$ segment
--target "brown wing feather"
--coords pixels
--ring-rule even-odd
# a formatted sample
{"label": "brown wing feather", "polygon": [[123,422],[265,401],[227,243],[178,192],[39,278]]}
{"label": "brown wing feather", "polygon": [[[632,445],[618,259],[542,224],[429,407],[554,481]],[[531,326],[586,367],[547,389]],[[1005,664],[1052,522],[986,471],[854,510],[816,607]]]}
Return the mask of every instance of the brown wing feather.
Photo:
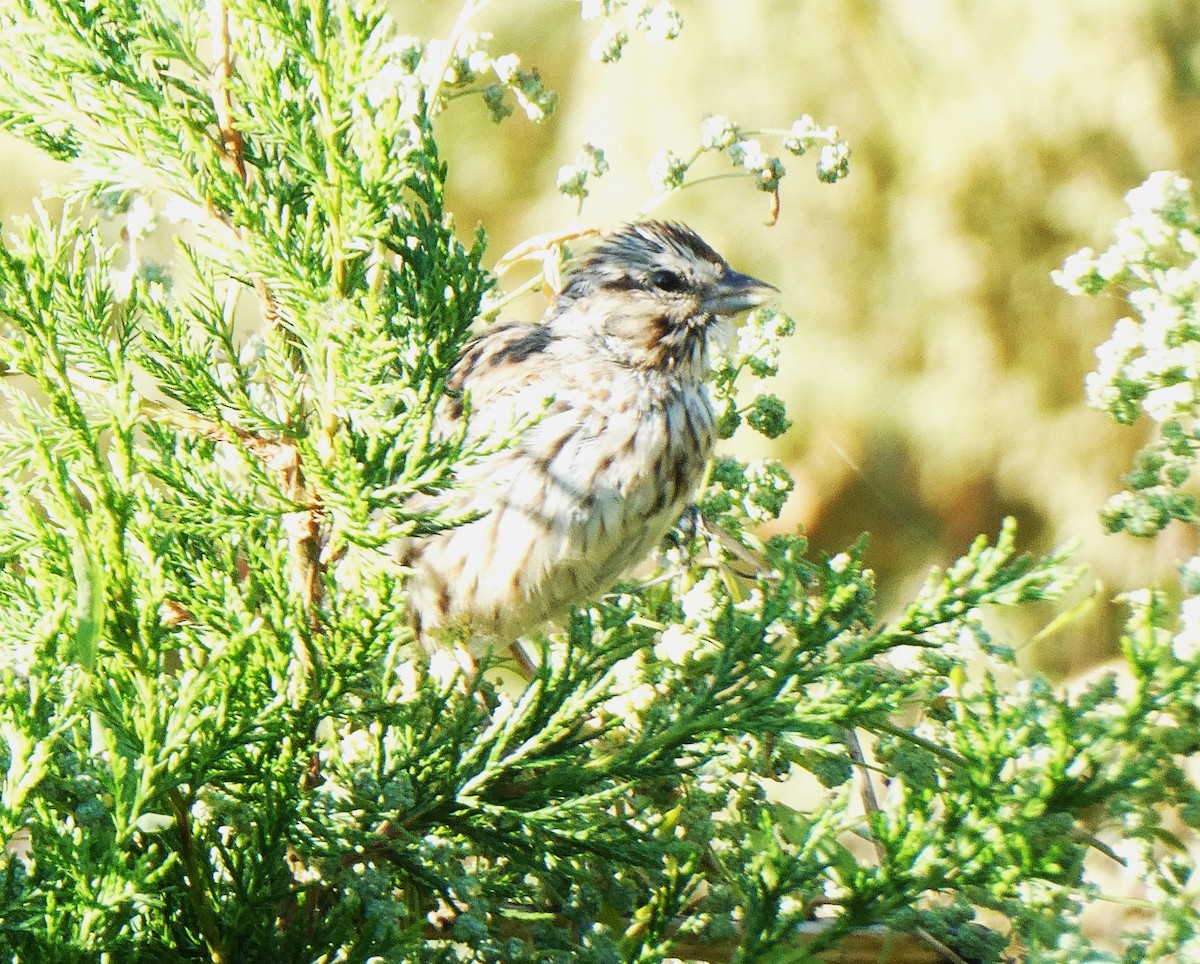
{"label": "brown wing feather", "polygon": [[[436,426],[439,431],[448,435],[455,431],[464,413],[464,402],[469,394],[472,412],[485,414],[483,421],[492,423],[486,414],[491,407],[529,388],[538,378],[538,367],[526,364],[532,355],[546,351],[551,342],[550,328],[543,324],[511,323],[492,327],[467,344],[447,378],[447,393],[438,413]],[[470,431],[474,437],[482,433]]]}

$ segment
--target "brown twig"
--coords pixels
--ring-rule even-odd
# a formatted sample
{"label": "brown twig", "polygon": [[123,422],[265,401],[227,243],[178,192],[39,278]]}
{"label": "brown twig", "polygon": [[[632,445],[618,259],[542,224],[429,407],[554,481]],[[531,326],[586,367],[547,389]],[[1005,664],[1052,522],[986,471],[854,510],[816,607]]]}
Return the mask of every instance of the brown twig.
{"label": "brown twig", "polygon": [[[280,475],[286,496],[292,501],[309,507],[286,516],[284,521],[296,566],[293,576],[293,587],[305,602],[313,631],[319,630],[318,612],[323,593],[322,564],[320,548],[323,513],[319,500],[306,489],[298,448],[289,442],[265,440],[238,432],[239,438]],[[231,88],[233,74],[230,16],[225,0],[208,0],[207,7],[210,23],[213,59],[211,96],[217,122],[222,162],[245,185],[249,179],[244,154],[244,141],[234,122]],[[265,280],[256,274],[253,283],[263,321],[268,328],[278,328],[282,322],[280,308]],[[306,672],[312,671],[311,655],[304,644],[297,641],[297,657]],[[291,355],[297,377],[301,376],[300,355],[293,344]],[[241,230],[227,218],[222,218],[241,240]]]}
{"label": "brown twig", "polygon": [[[306,508],[286,515],[283,520],[295,566],[292,573],[292,587],[304,601],[308,612],[310,629],[315,633],[321,632],[319,610],[323,595],[323,574],[325,565],[321,556],[323,509],[319,501],[308,491],[304,480],[299,451],[294,445],[279,443],[268,465],[279,473],[283,481],[285,495],[294,502],[308,503]],[[295,643],[297,658],[307,673],[311,673],[313,666],[312,656],[302,638],[298,636]]]}
{"label": "brown twig", "polygon": [[[851,760],[857,768],[859,775],[859,788],[865,812],[869,817],[881,810],[871,777],[871,772],[856,731],[851,728],[845,731],[844,740]],[[872,834],[872,839],[878,861],[882,864],[886,855],[884,850]]]}
{"label": "brown twig", "polygon": [[781,209],[781,196],[779,188],[777,187],[771,192],[772,198],[770,216],[765,225],[771,227],[775,226],[778,222]]}
{"label": "brown twig", "polygon": [[232,73],[231,44],[228,9],[224,0],[210,0],[207,4],[212,35],[212,98],[216,116],[223,160],[244,184],[247,180],[242,139],[233,122],[233,114],[230,84]]}
{"label": "brown twig", "polygon": [[[244,156],[244,141],[234,122],[231,83],[233,76],[232,51],[229,13],[225,0],[208,0],[213,60],[211,97],[216,117],[222,162],[244,184],[250,182]],[[262,277],[254,277],[255,291],[259,299],[264,320],[271,327],[278,325],[280,316],[278,306]]]}
{"label": "brown twig", "polygon": [[[266,438],[258,434],[155,403],[142,401],[141,412],[151,419],[213,440],[242,445],[280,477],[284,496],[290,501],[307,507],[285,515],[284,522],[297,568],[293,573],[293,587],[306,602],[314,630],[319,624],[316,615],[322,596],[321,570],[323,566],[320,555],[322,507],[306,487],[298,449],[290,442]],[[311,670],[311,660],[306,652],[296,654]]]}
{"label": "brown twig", "polygon": [[168,791],[167,798],[175,819],[176,828],[179,835],[179,855],[186,873],[188,893],[197,917],[199,928],[213,964],[225,964],[230,960],[225,951],[223,937],[207,891],[203,882],[209,875],[199,866],[194,839],[191,832],[190,811],[178,788]]}

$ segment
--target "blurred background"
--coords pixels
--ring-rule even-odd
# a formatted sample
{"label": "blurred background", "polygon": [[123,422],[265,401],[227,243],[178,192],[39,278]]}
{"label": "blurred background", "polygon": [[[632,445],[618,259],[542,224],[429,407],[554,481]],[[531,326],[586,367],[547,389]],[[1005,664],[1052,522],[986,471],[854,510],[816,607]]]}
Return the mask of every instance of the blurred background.
{"label": "blurred background", "polygon": [[[724,180],[684,190],[654,214],[688,221],[736,266],[776,284],[797,327],[772,390],[786,400],[794,427],[775,443],[741,434],[730,445],[741,457],[775,456],[785,461],[798,485],[781,527],[806,530],[816,553],[835,553],[869,531],[868,563],[877,570],[885,610],[909,598],[930,567],[956,559],[977,533],[995,534],[1004,515],[1017,516],[1022,545],[1035,552],[1078,539],[1077,558],[1090,567],[1076,600],[1092,596],[1095,605],[1035,647],[1024,644],[1054,616],[1049,609],[996,625],[1000,640],[1022,648],[1023,659],[1057,676],[1073,674],[1114,654],[1122,613],[1109,600],[1124,588],[1173,582],[1173,567],[1197,549],[1176,529],[1152,544],[1103,533],[1097,515],[1141,444],[1143,428],[1119,428],[1084,405],[1082,384],[1097,346],[1126,309],[1122,301],[1072,299],[1051,284],[1048,273],[1081,246],[1107,247],[1125,192],[1162,167],[1193,175],[1200,132],[1200,0],[1014,0],[986,5],[965,0],[676,0],[686,24],[678,40],[657,45],[635,37],[620,64],[598,64],[587,55],[600,24],[578,20],[579,5],[558,0],[499,0],[472,24],[496,34],[495,51],[513,50],[561,95],[557,112],[541,126],[517,116],[495,126],[478,98],[458,101],[440,121],[454,214],[464,235],[480,222],[490,237],[489,264],[527,237],[583,223],[609,225],[631,218],[652,194],[646,164],[664,147],[687,156],[699,143],[699,123],[708,113],[726,114],[746,129],[786,128],[804,112],[839,130],[852,146],[851,176],[834,186],[816,180],[813,157],[787,157],[780,216],[770,227],[770,199],[747,180]],[[26,212],[49,168],[36,154],[7,140],[0,142],[0,217]],[[555,190],[556,173],[587,142],[603,149],[612,166],[580,213]],[[447,37],[461,4],[455,0],[399,0],[393,12],[402,32]]]}

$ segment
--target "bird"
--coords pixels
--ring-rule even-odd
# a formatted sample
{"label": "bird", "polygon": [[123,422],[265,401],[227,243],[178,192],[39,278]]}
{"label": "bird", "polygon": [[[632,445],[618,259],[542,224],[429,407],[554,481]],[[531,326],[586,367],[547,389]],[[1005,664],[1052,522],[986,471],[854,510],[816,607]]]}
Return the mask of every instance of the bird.
{"label": "bird", "polygon": [[715,443],[715,413],[706,387],[713,350],[732,334],[732,317],[771,300],[778,288],[735,270],[692,229],[678,222],[650,220],[625,224],[607,235],[578,262],[540,323],[509,322],[490,326],[466,344],[449,371],[434,430],[448,438],[464,431],[468,441],[514,439],[458,466],[450,489],[416,497],[405,509],[471,521],[399,543],[393,550],[407,577],[409,620],[417,640],[430,655],[454,639],[488,640],[502,648],[599,596],[651,554],[686,509],[703,477]]}

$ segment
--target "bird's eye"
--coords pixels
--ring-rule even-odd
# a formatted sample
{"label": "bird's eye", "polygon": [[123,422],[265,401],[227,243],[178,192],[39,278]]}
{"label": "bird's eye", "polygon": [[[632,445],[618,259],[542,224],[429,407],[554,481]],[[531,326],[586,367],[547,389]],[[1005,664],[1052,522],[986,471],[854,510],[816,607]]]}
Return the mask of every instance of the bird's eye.
{"label": "bird's eye", "polygon": [[650,281],[657,289],[667,292],[677,292],[683,290],[685,286],[685,282],[682,276],[677,273],[667,270],[657,270],[650,277]]}

